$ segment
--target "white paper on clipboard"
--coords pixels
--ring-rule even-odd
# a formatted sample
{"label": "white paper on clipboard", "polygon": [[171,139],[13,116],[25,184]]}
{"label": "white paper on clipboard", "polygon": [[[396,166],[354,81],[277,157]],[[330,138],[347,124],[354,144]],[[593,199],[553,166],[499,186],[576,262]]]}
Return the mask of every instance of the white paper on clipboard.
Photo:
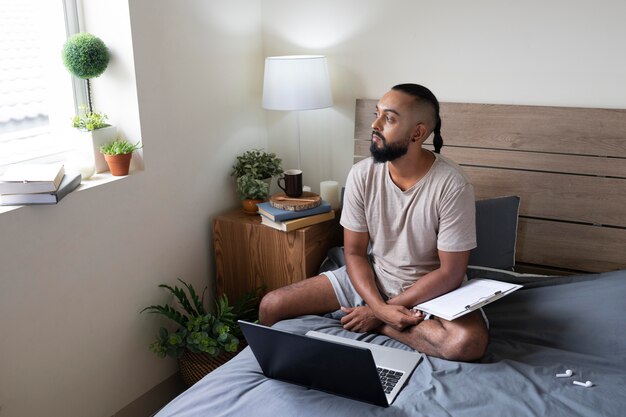
{"label": "white paper on clipboard", "polygon": [[522,285],[513,284],[505,282],[487,279],[477,278],[463,283],[462,286],[455,290],[426,302],[416,305],[414,308],[448,320],[453,320],[505,296],[522,287]]}

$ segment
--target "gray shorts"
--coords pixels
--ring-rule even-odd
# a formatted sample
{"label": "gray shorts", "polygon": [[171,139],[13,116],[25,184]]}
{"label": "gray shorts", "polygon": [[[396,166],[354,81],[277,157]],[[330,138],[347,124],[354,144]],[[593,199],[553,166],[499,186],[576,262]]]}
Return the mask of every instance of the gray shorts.
{"label": "gray shorts", "polygon": [[[351,281],[348,275],[346,265],[333,271],[328,271],[321,273],[328,278],[332,286],[340,306],[345,307],[351,307],[362,306],[366,304],[362,297],[357,292],[353,286]],[[481,307],[480,311],[487,327],[489,329],[489,322],[482,308]],[[433,317],[431,314],[427,314],[425,320],[431,319]],[[384,298],[386,298],[384,294],[382,294]]]}

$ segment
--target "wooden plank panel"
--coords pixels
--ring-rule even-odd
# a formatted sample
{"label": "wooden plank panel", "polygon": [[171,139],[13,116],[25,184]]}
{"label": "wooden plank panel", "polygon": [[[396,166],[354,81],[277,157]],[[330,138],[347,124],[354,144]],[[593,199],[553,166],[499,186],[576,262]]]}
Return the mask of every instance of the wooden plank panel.
{"label": "wooden plank panel", "polygon": [[[444,143],[450,145],[497,149],[507,149],[540,152],[567,153],[583,155],[626,157],[626,110],[618,109],[601,109],[562,107],[504,105],[464,103],[441,103],[442,133]],[[358,99],[356,108],[355,131],[355,139],[369,140],[371,134],[371,125],[377,100],[369,99]]]}
{"label": "wooden plank panel", "polygon": [[[613,158],[589,156],[556,154],[486,149],[444,146],[441,152],[445,156],[462,165],[470,165],[490,167],[519,169],[574,174],[626,178],[626,158]],[[355,140],[354,156],[370,156],[369,148],[371,141],[367,140]],[[428,149],[433,149],[431,145],[427,144],[423,146]]]}
{"label": "wooden plank panel", "polygon": [[367,140],[355,140],[355,144],[354,155],[357,156],[370,156],[370,150],[369,152],[371,141],[370,139]]}
{"label": "wooden plank panel", "polygon": [[445,147],[441,150],[443,155],[462,165],[469,165],[530,170],[584,175],[626,178],[626,158],[612,158],[576,155],[551,154],[517,151],[512,151],[458,147]]}
{"label": "wooden plank panel", "polygon": [[530,106],[453,103],[441,103],[442,135],[445,142],[451,145],[503,149],[508,149],[589,155],[626,157],[626,110]]}
{"label": "wooden plank panel", "polygon": [[517,195],[521,197],[520,213],[527,216],[587,223],[626,227],[626,179],[592,177],[500,169],[472,167],[467,166],[463,170],[468,174],[475,189],[476,199],[507,195]]}
{"label": "wooden plank panel", "polygon": [[355,138],[365,140],[371,139],[371,134],[372,130],[371,125],[374,120],[374,115],[376,108],[377,100],[369,99],[357,99],[355,113]]}
{"label": "wooden plank panel", "polygon": [[626,268],[626,254],[623,250],[626,246],[626,229],[619,229],[549,221],[534,219],[520,218],[516,254],[516,261],[569,269],[593,272],[601,272]]}

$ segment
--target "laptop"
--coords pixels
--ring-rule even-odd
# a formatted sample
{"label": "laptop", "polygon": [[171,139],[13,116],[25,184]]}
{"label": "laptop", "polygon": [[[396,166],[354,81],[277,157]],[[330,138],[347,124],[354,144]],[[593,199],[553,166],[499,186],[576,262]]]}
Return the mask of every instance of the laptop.
{"label": "laptop", "polygon": [[295,334],[281,330],[239,320],[240,327],[265,376],[287,382],[364,402],[386,407],[392,403],[422,358],[420,353],[407,351],[350,339],[309,330],[306,335]]}

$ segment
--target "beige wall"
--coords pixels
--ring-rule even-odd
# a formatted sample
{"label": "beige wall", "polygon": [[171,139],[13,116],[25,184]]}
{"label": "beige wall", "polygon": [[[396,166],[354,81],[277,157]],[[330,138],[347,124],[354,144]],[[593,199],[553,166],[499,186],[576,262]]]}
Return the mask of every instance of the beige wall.
{"label": "beige wall", "polygon": [[99,108],[121,124],[127,136],[143,138],[145,170],[121,181],[70,195],[57,206],[24,208],[0,215],[0,417],[65,416],[89,417],[110,416],[176,371],[175,361],[159,359],[147,350],[160,324],[155,316],[138,313],[144,306],[168,300],[158,284],[182,278],[202,287],[212,282],[210,250],[210,217],[238,203],[229,176],[234,156],[245,148],[266,146],[265,122],[259,103],[263,63],[261,52],[260,2],[247,0],[213,1],[99,1],[89,0],[85,8],[87,28],[107,42],[112,52],[111,68],[94,84],[94,99]]}
{"label": "beige wall", "polygon": [[264,111],[259,108],[264,56],[321,52],[328,56],[336,106],[302,114],[303,165],[306,183],[317,189],[321,180],[332,178],[343,182],[351,164],[354,98],[379,96],[397,82],[420,82],[430,87],[443,101],[458,101],[626,108],[626,60],[620,40],[626,38],[626,7],[618,0],[581,5],[562,0],[548,2],[456,1],[266,0],[118,0],[103,2],[88,0],[86,10],[86,23],[113,48],[112,68],[98,80],[95,103],[121,125],[125,134],[143,138],[145,171],[109,185],[73,194],[57,206],[23,208],[0,216],[0,416],[109,416],[175,372],[174,361],[157,359],[146,349],[158,327],[155,317],[137,314],[142,307],[166,299],[156,285],[181,277],[198,285],[213,284],[209,221],[213,215],[237,203],[229,173],[235,155],[245,149],[268,145],[285,159],[285,168],[297,163],[294,113]]}

